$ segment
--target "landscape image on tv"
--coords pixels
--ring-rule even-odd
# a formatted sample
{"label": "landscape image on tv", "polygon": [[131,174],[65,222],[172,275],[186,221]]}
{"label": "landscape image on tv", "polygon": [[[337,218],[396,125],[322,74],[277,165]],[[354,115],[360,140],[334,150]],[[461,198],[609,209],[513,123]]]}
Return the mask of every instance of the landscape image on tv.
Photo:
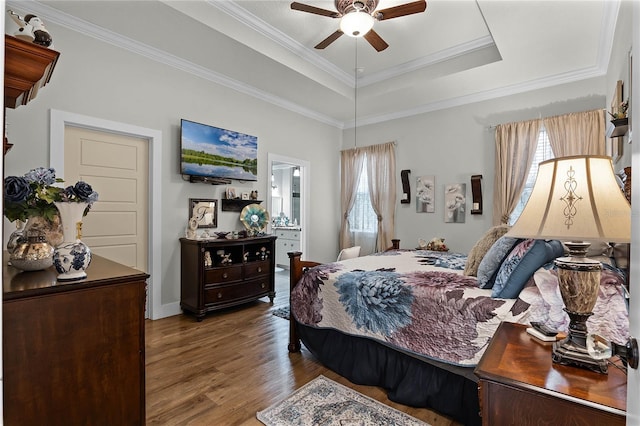
{"label": "landscape image on tv", "polygon": [[181,173],[185,175],[221,178],[250,181],[257,181],[257,137],[216,127],[190,121],[182,119],[181,124]]}

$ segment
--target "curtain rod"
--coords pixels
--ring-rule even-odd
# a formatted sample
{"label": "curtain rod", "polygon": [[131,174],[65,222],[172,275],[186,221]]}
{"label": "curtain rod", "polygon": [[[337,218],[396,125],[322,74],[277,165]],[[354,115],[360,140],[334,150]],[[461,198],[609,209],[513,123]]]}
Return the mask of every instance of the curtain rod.
{"label": "curtain rod", "polygon": [[358,147],[347,148],[339,151],[342,152],[353,150],[360,150],[367,149],[367,148],[379,145],[385,145],[390,143],[396,146],[398,145],[397,141],[389,141],[391,142],[387,142],[379,144],[369,145]]}
{"label": "curtain rod", "polygon": [[[542,117],[540,112],[538,118],[539,119],[543,120],[551,118],[564,116],[572,114],[577,114],[589,112],[594,111],[607,111],[607,109],[605,108],[595,108],[597,109],[593,109],[584,111],[572,112],[568,113]],[[488,131],[493,130],[500,124],[496,125],[493,124],[486,127],[487,132]],[[503,124],[510,124],[508,123],[500,123]],[[524,121],[530,121],[528,120],[521,120]],[[509,122],[512,123],[517,123],[515,122]]]}

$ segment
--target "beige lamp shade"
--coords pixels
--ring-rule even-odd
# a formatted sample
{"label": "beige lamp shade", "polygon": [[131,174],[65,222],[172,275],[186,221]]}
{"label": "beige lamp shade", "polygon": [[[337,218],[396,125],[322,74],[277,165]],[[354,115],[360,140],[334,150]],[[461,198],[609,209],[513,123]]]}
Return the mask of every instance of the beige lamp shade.
{"label": "beige lamp shade", "polygon": [[553,159],[540,163],[537,178],[531,195],[521,215],[507,235],[521,238],[617,242],[630,242],[631,225],[631,213],[630,204],[624,196],[615,178],[610,157],[602,156],[572,156]]}

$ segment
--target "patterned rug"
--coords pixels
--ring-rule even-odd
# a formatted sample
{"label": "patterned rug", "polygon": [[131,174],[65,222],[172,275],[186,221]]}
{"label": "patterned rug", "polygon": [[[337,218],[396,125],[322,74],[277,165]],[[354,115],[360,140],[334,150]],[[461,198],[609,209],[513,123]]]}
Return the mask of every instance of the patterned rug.
{"label": "patterned rug", "polygon": [[271,311],[272,314],[278,317],[283,318],[289,320],[290,310],[289,306],[285,306],[283,307],[277,308]]}
{"label": "patterned rug", "polygon": [[429,426],[428,424],[348,388],[321,375],[300,388],[284,400],[262,411],[257,412],[257,419],[267,426],[312,425],[368,425]]}

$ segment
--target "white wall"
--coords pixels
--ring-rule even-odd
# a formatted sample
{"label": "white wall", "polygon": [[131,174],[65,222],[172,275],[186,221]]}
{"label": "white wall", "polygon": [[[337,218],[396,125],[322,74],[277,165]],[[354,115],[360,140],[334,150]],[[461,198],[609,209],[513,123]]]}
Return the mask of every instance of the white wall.
{"label": "white wall", "polygon": [[[124,50],[52,24],[47,24],[47,28],[55,37],[55,47],[61,55],[50,82],[29,105],[7,111],[8,137],[15,147],[5,156],[5,175],[20,175],[34,167],[49,166],[49,109],[55,109],[158,130],[162,132],[162,231],[162,304],[179,302],[180,270],[180,247],[178,238],[184,235],[188,212],[188,198],[220,198],[224,187],[184,182],[179,173],[179,126],[181,117],[258,136],[259,149],[258,183],[253,184],[233,184],[240,192],[258,189],[260,199],[264,200],[270,187],[270,174],[267,168],[267,152],[286,155],[311,162],[311,220],[309,232],[312,244],[307,257],[322,260],[333,260],[337,244],[337,234],[325,232],[338,227],[338,219],[333,210],[339,197],[335,188],[339,187],[338,177],[333,172],[341,139],[341,130],[315,121]],[[218,230],[242,229],[238,212],[219,212]],[[14,228],[5,221],[5,238]]]}
{"label": "white wall", "polygon": [[[492,226],[492,210],[495,153],[494,126],[498,124],[605,107],[605,76],[602,77],[463,106],[358,128],[357,133],[357,146],[365,146],[396,140],[397,170],[410,169],[411,204],[401,204],[398,197],[396,212],[396,237],[401,239],[401,248],[416,248],[419,238],[443,237],[452,251],[467,253],[483,233]],[[467,211],[465,223],[444,223],[444,185],[450,183],[467,183]],[[436,189],[436,213],[416,213],[415,200],[415,178],[422,175],[435,175]],[[482,174],[483,204],[483,215],[470,215],[472,200],[470,178],[474,174]],[[351,129],[345,132],[343,149],[354,147],[354,131]],[[399,197],[403,189],[399,177],[397,191]]]}
{"label": "white wall", "polygon": [[[632,46],[632,2],[625,1],[621,3],[620,8],[607,75],[606,88],[607,99],[604,108],[611,112],[611,105],[617,81],[622,80],[624,85],[623,90],[623,101],[630,98],[629,60],[629,56]],[[613,143],[617,144],[621,156],[614,166],[616,171],[620,171],[626,166],[631,165],[631,154],[632,150],[630,144],[629,135],[619,138],[614,138]],[[612,118],[607,114],[608,119]]]}

